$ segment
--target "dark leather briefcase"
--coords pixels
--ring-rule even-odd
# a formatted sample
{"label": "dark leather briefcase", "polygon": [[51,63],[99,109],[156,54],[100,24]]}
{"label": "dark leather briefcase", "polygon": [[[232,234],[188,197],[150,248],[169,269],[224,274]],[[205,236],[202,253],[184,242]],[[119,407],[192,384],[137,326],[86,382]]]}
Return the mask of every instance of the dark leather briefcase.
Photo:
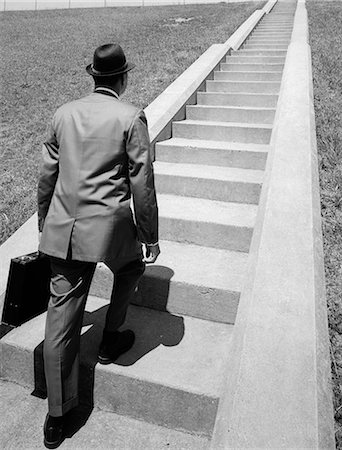
{"label": "dark leather briefcase", "polygon": [[37,252],[29,254],[11,259],[11,261],[3,309],[2,322],[8,325],[17,326],[38,315],[46,310],[50,294],[50,263],[48,257]]}

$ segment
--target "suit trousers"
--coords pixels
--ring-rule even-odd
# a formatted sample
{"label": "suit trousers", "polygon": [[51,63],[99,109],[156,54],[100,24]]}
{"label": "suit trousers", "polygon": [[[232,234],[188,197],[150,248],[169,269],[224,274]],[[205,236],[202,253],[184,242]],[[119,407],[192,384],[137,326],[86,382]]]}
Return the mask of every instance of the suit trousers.
{"label": "suit trousers", "polygon": [[[71,409],[78,405],[78,388],[80,337],[85,306],[94,272],[96,267],[96,263],[56,259],[58,258],[50,257],[52,275],[50,288],[51,292],[46,319],[45,338],[43,351],[44,361],[44,366],[47,388],[49,415],[54,416],[62,416]],[[118,270],[110,263],[105,264],[114,272],[114,280],[112,292],[104,326],[104,330],[112,332],[117,330],[124,322],[130,299],[145,269],[145,265],[141,258],[126,264]]]}

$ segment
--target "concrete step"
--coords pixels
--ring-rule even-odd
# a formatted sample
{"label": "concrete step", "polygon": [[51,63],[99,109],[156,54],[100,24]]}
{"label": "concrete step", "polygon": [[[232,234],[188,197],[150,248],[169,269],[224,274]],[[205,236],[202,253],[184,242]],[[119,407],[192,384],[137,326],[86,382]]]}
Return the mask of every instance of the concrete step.
{"label": "concrete step", "polygon": [[160,238],[166,240],[190,244],[201,245],[235,251],[247,252],[249,248],[257,211],[257,205],[232,203],[164,194],[159,194],[158,199],[160,231]]}
{"label": "concrete step", "polygon": [[157,161],[154,165],[157,192],[161,194],[168,194],[222,201],[254,204],[258,204],[264,173],[263,171],[195,164],[183,164]]}
{"label": "concrete step", "polygon": [[242,49],[232,53],[231,55],[235,55],[240,56],[242,55],[251,56],[257,55],[262,56],[286,56],[287,50],[282,50],[262,49],[259,48],[253,49],[244,48]]}
{"label": "concrete step", "polygon": [[292,31],[293,27],[293,23],[288,22],[286,23],[279,23],[275,24],[269,23],[261,23],[254,29],[257,30],[267,30],[278,31],[278,30],[285,31],[283,30],[288,31],[288,30]]}
{"label": "concrete step", "polygon": [[281,31],[260,31],[256,30],[252,32],[251,37],[260,37],[264,38],[264,37],[289,38],[291,37],[292,33],[291,31],[285,31],[287,32]]}
{"label": "concrete step", "polygon": [[290,38],[286,38],[266,37],[250,37],[245,41],[246,43],[261,44],[269,44],[269,43],[278,45],[279,44],[285,44],[288,46],[290,42]]}
{"label": "concrete step", "polygon": [[223,71],[229,71],[250,72],[248,71],[255,72],[282,72],[284,65],[283,63],[279,64],[265,64],[249,63],[251,64],[245,63],[234,63],[228,62],[226,63],[221,63],[220,68]]}
{"label": "concrete step", "polygon": [[257,108],[237,107],[223,106],[191,105],[186,106],[186,118],[192,120],[203,120],[227,122],[260,123],[272,124],[275,116],[275,108]]}
{"label": "concrete step", "polygon": [[280,81],[282,77],[282,71],[267,71],[267,68],[263,69],[266,71],[233,71],[231,70],[225,71],[224,68],[220,71],[214,71],[214,80],[219,81],[223,80],[224,81]]}
{"label": "concrete step", "polygon": [[226,63],[245,63],[270,64],[274,63],[275,64],[284,64],[285,60],[285,56],[253,56],[241,55],[233,54],[227,57],[226,58]]}
{"label": "concrete step", "polygon": [[226,142],[172,138],[168,140],[156,143],[156,157],[157,161],[161,161],[188,164],[197,164],[218,166],[225,167],[234,167],[247,169],[264,170],[269,148],[267,145],[253,144],[243,144]]}
{"label": "concrete step", "polygon": [[206,83],[206,92],[212,92],[251,93],[265,93],[278,94],[280,89],[280,81],[238,81],[222,81],[208,80]]}
{"label": "concrete step", "polygon": [[248,43],[248,42],[241,48],[244,50],[286,50],[286,52],[288,48],[288,44],[281,45],[277,44],[255,44],[252,42]]}
{"label": "concrete step", "polygon": [[[183,317],[131,305],[128,312],[126,326],[136,332],[136,341],[132,349],[117,360],[115,364],[104,366],[96,364],[98,346],[100,342],[107,301],[94,297],[89,297],[83,323],[81,342],[81,365],[80,372],[81,396],[90,399],[93,395],[95,408],[112,412],[170,428],[189,432],[198,435],[211,436],[216,415],[220,392],[224,381],[224,366],[229,354],[229,345],[233,326],[187,317]],[[2,354],[1,377],[27,387],[44,390],[42,353],[45,313],[7,334],[0,342]]]}
{"label": "concrete step", "polygon": [[288,44],[275,44],[271,43],[267,44],[253,43],[253,41],[251,41],[244,44],[243,49],[266,49],[283,50],[287,50],[288,46]]}
{"label": "concrete step", "polygon": [[222,92],[218,93],[212,92],[197,92],[197,104],[210,105],[230,106],[245,107],[275,107],[278,99],[278,95],[265,93],[266,94],[246,93],[226,93]]}
{"label": "concrete step", "polygon": [[280,33],[287,32],[292,32],[293,28],[293,26],[292,25],[284,26],[269,26],[264,25],[266,26],[259,26],[252,31],[254,32],[258,31],[259,32],[282,32]]}
{"label": "concrete step", "polygon": [[278,27],[273,29],[271,28],[261,28],[261,29],[258,27],[253,30],[252,29],[252,34],[268,34],[281,35],[292,34],[292,27],[289,27],[285,29],[283,28]]}
{"label": "concrete step", "polygon": [[264,17],[260,23],[261,24],[293,24],[293,20],[294,16],[293,15],[287,18],[282,17],[282,18],[274,16],[272,12],[272,16]]}
{"label": "concrete step", "polygon": [[258,30],[270,29],[271,30],[292,30],[293,28],[293,23],[289,22],[284,22],[273,24],[275,23],[266,23],[262,22],[255,28]]}
{"label": "concrete step", "polygon": [[[134,304],[179,315],[179,314],[213,321],[234,324],[240,295],[247,267],[248,253],[238,252],[170,241],[160,240],[161,253],[156,264],[147,266],[144,274],[140,282],[138,291],[132,302]],[[91,294],[109,299],[113,282],[113,276],[106,266],[98,264],[91,288]],[[210,260],[210,270],[207,269]]]}
{"label": "concrete step", "polygon": [[253,124],[233,122],[202,121],[196,120],[185,120],[178,122],[173,122],[172,127],[172,136],[175,137],[190,139],[199,139],[249,143],[265,144],[269,144],[272,130],[272,125],[266,124]]}

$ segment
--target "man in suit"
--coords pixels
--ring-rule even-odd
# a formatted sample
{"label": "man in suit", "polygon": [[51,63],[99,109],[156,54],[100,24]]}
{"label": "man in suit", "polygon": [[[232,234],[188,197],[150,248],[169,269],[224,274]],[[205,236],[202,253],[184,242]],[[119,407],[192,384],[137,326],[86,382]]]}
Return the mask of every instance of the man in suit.
{"label": "man in suit", "polygon": [[[44,443],[47,448],[56,448],[63,440],[63,416],[78,404],[78,377],[80,334],[85,304],[97,262],[104,261],[114,274],[114,284],[98,355],[98,363],[110,364],[133,346],[135,336],[132,330],[118,331],[125,319],[128,304],[147,263],[154,263],[160,252],[158,242],[158,213],[154,183],[153,169],[149,149],[150,142],[144,112],[129,104],[120,101],[119,96],[125,91],[127,84],[127,73],[135,66],[127,61],[122,48],[116,44],[107,44],[95,49],[93,63],[85,69],[95,80],[95,91],[88,96],[61,106],[54,115],[47,140],[43,145],[42,160],[38,189],[38,214],[40,238],[39,251],[50,256],[51,268],[51,295],[47,314],[44,347],[44,362],[47,387],[49,411],[44,424]],[[135,221],[130,207],[132,195]]]}

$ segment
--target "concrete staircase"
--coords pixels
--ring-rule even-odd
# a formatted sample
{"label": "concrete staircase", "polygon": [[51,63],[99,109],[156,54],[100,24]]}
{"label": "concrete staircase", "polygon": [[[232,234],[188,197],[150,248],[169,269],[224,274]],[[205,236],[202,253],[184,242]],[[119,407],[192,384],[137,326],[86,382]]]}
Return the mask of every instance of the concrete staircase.
{"label": "concrete staircase", "polygon": [[[111,275],[103,265],[99,265],[94,280],[85,318],[82,346],[83,387],[94,386],[94,404],[100,408],[209,439],[213,429],[222,386],[225,366],[229,358],[229,344],[245,274],[249,248],[253,232],[287,48],[291,35],[296,2],[277,3],[269,15],[264,17],[240,50],[227,55],[212,80],[207,80],[205,92],[198,92],[196,105],[186,106],[186,120],[173,122],[171,139],[156,144],[155,174],[160,216],[161,255],[156,264],[148,267],[129,312],[127,325],[136,331],[137,341],[132,351],[120,358],[117,363],[109,366],[95,366],[97,348],[105,309],[111,286]],[[43,338],[29,338],[25,332],[26,325],[9,334],[3,350],[8,360],[7,377],[15,376],[10,366],[21,358],[21,365],[31,347],[36,348]],[[44,317],[35,318],[35,330],[43,330]],[[18,348],[23,349],[19,359]]]}

